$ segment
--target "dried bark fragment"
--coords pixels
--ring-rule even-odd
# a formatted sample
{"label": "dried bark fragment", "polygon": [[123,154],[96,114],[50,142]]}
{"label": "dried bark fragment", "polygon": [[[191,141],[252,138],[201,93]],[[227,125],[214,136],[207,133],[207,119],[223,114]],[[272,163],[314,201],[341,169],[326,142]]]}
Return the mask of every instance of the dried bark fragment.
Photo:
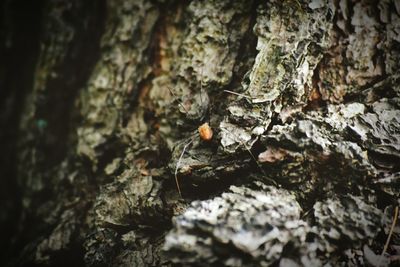
{"label": "dried bark fragment", "polygon": [[123,248],[122,252],[117,256],[113,265],[118,266],[160,266],[169,266],[162,257],[162,248],[164,241],[164,235],[156,236],[148,236],[145,230],[144,232],[137,231],[136,233],[132,231],[127,233],[122,236],[123,244],[122,243]]}
{"label": "dried bark fragment", "polygon": [[326,240],[330,243],[330,247],[326,247],[328,251],[333,250],[335,246],[340,247],[360,247],[361,244],[367,240],[372,240],[377,234],[377,229],[383,226],[383,212],[364,202],[360,197],[346,196],[342,196],[336,198],[318,202],[314,206],[314,214],[319,231],[321,240]]}
{"label": "dried bark fragment", "polygon": [[294,197],[286,191],[258,184],[263,190],[253,190],[243,187],[231,187],[229,192],[225,193],[220,197],[205,201],[194,201],[183,215],[176,218],[174,230],[166,237],[165,249],[172,262],[202,266],[206,266],[218,264],[226,266],[250,266],[256,264],[266,266],[277,260],[285,245],[295,234],[289,230],[299,227],[295,232],[307,225],[299,220],[301,209]]}
{"label": "dried bark fragment", "polygon": [[117,247],[118,243],[118,236],[117,232],[112,229],[107,228],[103,229],[104,228],[98,228],[95,232],[91,233],[90,238],[85,241],[83,245],[85,250],[85,254],[84,258],[86,266],[98,266],[107,263],[111,261],[113,257],[114,251]]}
{"label": "dried bark fragment", "polygon": [[[382,189],[394,196],[400,192],[396,189],[398,168],[396,162],[398,162],[398,137],[396,133],[399,129],[397,98],[388,101],[384,99],[373,103],[368,113],[365,105],[356,102],[344,105],[329,105],[327,112],[315,111],[298,117],[298,119],[290,124],[274,126],[270,132],[261,137],[261,141],[267,146],[273,146],[275,150],[285,151],[286,156],[278,161],[263,163],[267,171],[276,173],[283,183],[294,184],[301,182],[300,186],[305,187],[303,192],[311,192],[316,190],[325,192],[329,192],[332,185],[337,189],[353,192],[362,192],[360,183],[368,182],[370,190],[379,180],[383,184]],[[392,184],[392,189],[388,190],[388,183]],[[310,179],[305,179],[310,176],[316,178]],[[347,188],[343,187],[345,182]]]}
{"label": "dried bark fragment", "polygon": [[77,233],[78,229],[81,225],[80,224],[80,216],[77,215],[75,211],[71,209],[72,210],[66,210],[60,217],[60,221],[47,238],[43,240],[37,245],[35,259],[38,262],[47,263],[50,259],[53,254],[65,250],[67,250],[73,240],[73,236]]}
{"label": "dried bark fragment", "polygon": [[160,182],[156,180],[151,176],[142,175],[136,169],[127,169],[121,174],[116,182],[108,184],[102,188],[93,208],[96,215],[96,224],[100,225],[117,226],[127,226],[135,224],[156,224],[157,220],[162,220],[164,213],[164,209],[162,201],[160,198],[160,191],[161,187]]}
{"label": "dried bark fragment", "polygon": [[258,183],[255,190],[244,187],[231,187],[229,192],[210,200],[193,202],[184,214],[175,219],[174,228],[166,237],[166,242],[164,248],[167,254],[166,258],[175,263],[193,266],[269,266],[274,263],[283,266],[323,266],[328,263],[334,265],[344,263],[342,256],[338,256],[338,252],[351,248],[359,248],[378,234],[376,230],[383,225],[382,218],[382,212],[358,198],[350,196],[343,196],[339,199],[329,199],[315,203],[314,209],[315,224],[308,223],[300,219],[301,209],[294,196],[287,191]]}

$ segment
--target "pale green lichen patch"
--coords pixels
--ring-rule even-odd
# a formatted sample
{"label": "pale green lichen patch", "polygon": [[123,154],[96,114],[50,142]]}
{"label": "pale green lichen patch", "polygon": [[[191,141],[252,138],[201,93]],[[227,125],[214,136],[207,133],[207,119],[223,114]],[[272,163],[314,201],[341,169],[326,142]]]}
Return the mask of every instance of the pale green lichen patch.
{"label": "pale green lichen patch", "polygon": [[181,63],[178,74],[186,78],[188,69],[191,68],[196,77],[195,82],[199,85],[201,81],[206,85],[213,83],[219,86],[225,85],[230,81],[235,60],[239,46],[239,42],[242,35],[247,31],[249,20],[244,15],[250,12],[251,2],[245,1],[209,1],[205,2],[193,1],[188,8],[188,16],[191,16],[189,28],[190,30],[183,41],[180,51],[182,57],[177,60]]}
{"label": "pale green lichen patch", "polygon": [[281,94],[280,89],[280,82],[282,81],[285,71],[279,61],[279,48],[273,47],[268,41],[261,40],[256,48],[260,51],[256,58],[255,64],[252,71],[249,76],[250,80],[248,91],[253,103],[269,102],[273,101]]}
{"label": "pale green lichen patch", "polygon": [[[271,1],[266,4],[262,4],[258,7],[257,22],[254,29],[258,37],[257,49],[258,53],[248,76],[249,82],[244,84],[245,95],[247,100],[252,104],[252,108],[247,107],[248,113],[254,114],[247,121],[252,123],[252,131],[256,136],[265,133],[274,117],[279,114],[280,120],[285,121],[306,106],[312,93],[314,72],[325,52],[329,48],[330,44],[328,36],[333,26],[332,21],[334,9],[331,5],[323,1],[316,3],[311,3],[311,8],[299,1]],[[233,123],[238,123],[235,119],[235,114],[227,119]],[[254,108],[259,110],[259,113],[254,113]]]}
{"label": "pale green lichen patch", "polygon": [[305,12],[300,4],[295,1],[286,1],[289,3],[278,3],[273,1],[265,6],[260,6],[257,21],[255,28],[259,38],[257,48],[259,51],[254,65],[249,76],[250,82],[247,89],[254,103],[261,102],[276,102],[279,98],[283,105],[290,105],[296,103],[305,103],[308,95],[307,88],[312,88],[312,80],[313,72],[322,57],[324,50],[330,46],[326,36],[332,26],[329,15],[332,11],[327,3],[321,3],[319,6]]}

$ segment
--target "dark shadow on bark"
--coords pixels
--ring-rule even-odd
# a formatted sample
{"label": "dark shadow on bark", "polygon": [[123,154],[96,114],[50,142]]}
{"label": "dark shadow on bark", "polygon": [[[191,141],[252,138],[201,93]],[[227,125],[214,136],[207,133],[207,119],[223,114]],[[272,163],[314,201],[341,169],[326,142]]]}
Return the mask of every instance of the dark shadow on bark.
{"label": "dark shadow on bark", "polygon": [[1,64],[0,99],[0,146],[2,150],[0,157],[0,202],[2,206],[0,209],[0,227],[1,231],[0,264],[1,265],[10,252],[9,249],[11,240],[10,239],[15,233],[17,226],[16,222],[18,217],[21,206],[21,200],[17,185],[17,168],[16,164],[17,152],[18,129],[25,95],[32,90],[33,84],[35,64],[38,57],[43,1],[4,1],[0,7],[1,17],[0,21],[1,25],[1,37],[0,60]]}
{"label": "dark shadow on bark", "polygon": [[[0,142],[3,149],[0,162],[0,187],[2,208],[0,217],[2,242],[0,249],[0,265],[19,253],[30,237],[32,230],[41,232],[36,223],[41,218],[35,218],[29,215],[30,211],[24,211],[24,221],[25,225],[19,235],[18,240],[10,240],[20,226],[16,224],[22,213],[21,192],[18,191],[17,178],[18,174],[16,165],[18,154],[17,145],[19,124],[26,94],[32,90],[36,64],[38,59],[41,38],[46,34],[53,34],[43,32],[42,25],[45,1],[11,1],[2,5],[1,32],[2,44],[0,54],[3,65],[0,70],[1,79],[0,102],[0,124],[2,129],[0,133]],[[54,167],[67,157],[69,145],[75,140],[70,140],[70,130],[77,118],[77,112],[74,108],[74,103],[80,89],[84,87],[99,56],[100,50],[100,40],[104,30],[105,15],[105,1],[86,1],[79,4],[69,13],[63,14],[65,20],[69,22],[76,31],[63,63],[56,68],[58,76],[46,83],[46,94],[41,95],[36,104],[36,119],[34,128],[39,131],[39,122],[44,122],[46,126],[33,145],[40,148],[42,154],[41,161],[38,166],[44,170]],[[54,257],[57,266],[76,266],[76,260],[82,260],[82,248],[69,248],[68,250],[59,252],[63,255]],[[51,190],[46,190],[36,197],[32,195],[32,202],[38,201],[42,203],[55,193]]]}

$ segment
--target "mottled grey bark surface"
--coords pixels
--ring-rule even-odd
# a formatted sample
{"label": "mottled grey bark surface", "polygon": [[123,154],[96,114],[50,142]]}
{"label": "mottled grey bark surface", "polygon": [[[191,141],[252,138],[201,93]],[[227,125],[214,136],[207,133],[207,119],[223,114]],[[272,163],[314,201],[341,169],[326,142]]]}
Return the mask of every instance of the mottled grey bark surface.
{"label": "mottled grey bark surface", "polygon": [[[400,229],[395,227],[388,247],[381,258],[399,200],[400,181],[400,2],[396,0],[374,1],[327,0],[213,1],[156,1],[134,0],[88,1],[49,0],[27,5],[17,0],[8,0],[1,4],[0,91],[1,95],[0,138],[3,147],[0,166],[2,205],[0,216],[2,235],[2,264],[9,266],[315,266],[362,265],[383,266],[400,264]],[[210,141],[201,140],[197,128],[206,121],[214,134]]]}

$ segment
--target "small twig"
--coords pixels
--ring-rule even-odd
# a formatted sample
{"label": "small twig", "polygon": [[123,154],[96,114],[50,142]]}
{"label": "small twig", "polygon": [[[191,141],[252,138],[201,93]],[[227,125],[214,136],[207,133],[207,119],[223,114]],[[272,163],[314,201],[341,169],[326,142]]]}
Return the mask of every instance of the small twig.
{"label": "small twig", "polygon": [[185,145],[181,154],[178,160],[175,170],[175,180],[178,191],[179,194],[182,199],[182,196],[179,184],[178,177],[178,170],[180,166],[181,161],[185,152],[187,148],[193,141],[193,138],[190,142]]}
{"label": "small twig", "polygon": [[379,267],[381,263],[389,245],[391,237],[393,233],[395,226],[397,222],[399,207],[397,206],[396,205],[394,217],[392,223],[387,239],[382,252],[379,259],[377,267],[378,265]]}
{"label": "small twig", "polygon": [[[201,103],[203,106],[203,98],[202,94],[203,90],[203,76],[204,64],[203,62],[203,67],[202,65],[200,76],[201,74],[200,79],[201,79],[200,82],[200,95]],[[203,61],[204,63],[204,58]]]}
{"label": "small twig", "polygon": [[224,92],[232,94],[243,97],[250,99],[252,98],[243,94],[238,93],[228,90],[223,90]]}

